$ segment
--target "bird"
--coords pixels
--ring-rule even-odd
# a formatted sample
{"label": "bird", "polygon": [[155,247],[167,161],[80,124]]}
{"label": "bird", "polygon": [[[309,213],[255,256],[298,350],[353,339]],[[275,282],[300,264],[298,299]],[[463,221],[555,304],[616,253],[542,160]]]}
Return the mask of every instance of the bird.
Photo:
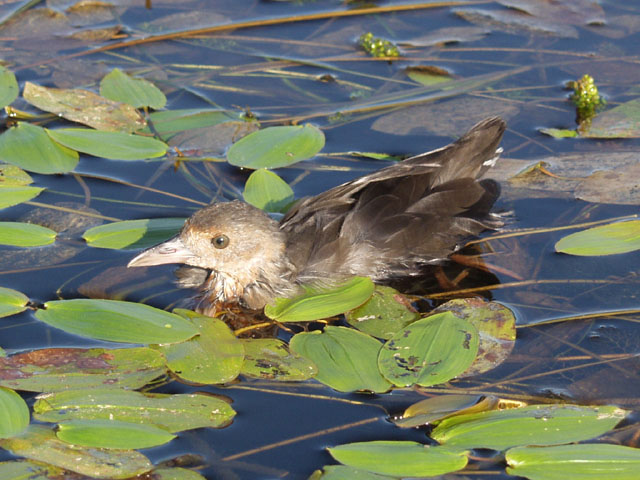
{"label": "bird", "polygon": [[442,264],[452,254],[464,246],[465,242],[485,230],[499,228],[504,223],[491,210],[500,193],[499,185],[493,180],[480,178],[498,159],[503,149],[499,147],[506,125],[500,117],[490,117],[478,123],[459,139],[444,147],[411,157],[313,196],[298,200],[279,221],[254,206],[239,200],[213,203],[193,213],[176,236],[137,255],[128,264],[128,268],[166,264],[182,264],[198,274],[188,274],[183,284],[198,288],[199,294],[195,310],[206,315],[214,315],[219,305],[237,304],[251,310],[259,310],[279,297],[293,297],[309,286],[331,284],[356,276],[365,276],[382,283],[394,278],[417,276],[427,265]]}

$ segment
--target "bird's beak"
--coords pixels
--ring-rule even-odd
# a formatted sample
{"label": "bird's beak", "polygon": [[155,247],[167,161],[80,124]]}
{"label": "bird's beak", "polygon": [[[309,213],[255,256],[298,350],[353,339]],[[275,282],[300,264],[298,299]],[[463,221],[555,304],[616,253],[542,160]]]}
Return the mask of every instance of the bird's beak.
{"label": "bird's beak", "polygon": [[127,267],[149,266],[176,263],[187,263],[196,256],[184,245],[180,238],[177,236],[165,242],[145,250],[135,257],[128,263]]}

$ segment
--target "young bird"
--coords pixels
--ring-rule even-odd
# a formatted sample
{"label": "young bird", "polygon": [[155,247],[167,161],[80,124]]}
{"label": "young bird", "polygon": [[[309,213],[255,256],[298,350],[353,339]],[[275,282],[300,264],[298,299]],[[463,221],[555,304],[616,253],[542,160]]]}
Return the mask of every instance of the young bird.
{"label": "young bird", "polygon": [[238,200],[210,205],[200,210],[188,219],[176,237],[142,252],[128,263],[129,267],[179,263],[198,268],[203,274],[198,281],[201,299],[196,310],[211,315],[219,303],[238,303],[251,309],[261,309],[275,298],[296,295],[304,284],[331,283],[352,276],[368,276],[377,281],[420,274],[423,265],[440,263],[463,245],[465,240],[487,229],[500,227],[501,221],[489,212],[499,194],[499,186],[492,180],[477,179],[496,162],[502,149],[498,148],[506,123],[496,117],[483,120],[457,141],[440,149],[412,157],[314,196],[302,199],[278,222],[259,209]]}

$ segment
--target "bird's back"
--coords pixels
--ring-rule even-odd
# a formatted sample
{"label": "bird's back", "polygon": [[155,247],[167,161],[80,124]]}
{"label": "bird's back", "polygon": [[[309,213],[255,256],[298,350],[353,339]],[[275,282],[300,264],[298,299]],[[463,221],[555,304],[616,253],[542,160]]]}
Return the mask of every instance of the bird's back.
{"label": "bird's back", "polygon": [[365,275],[377,280],[418,273],[420,265],[440,262],[460,247],[464,239],[499,225],[489,212],[499,193],[498,185],[492,180],[477,180],[498,158],[498,147],[506,124],[496,117],[484,120],[455,142],[443,148],[413,157],[327,191],[317,196],[302,200],[292,208],[282,220],[279,227],[288,234],[287,252],[292,262],[299,267],[298,278],[301,282],[322,278],[333,278],[337,275]]}

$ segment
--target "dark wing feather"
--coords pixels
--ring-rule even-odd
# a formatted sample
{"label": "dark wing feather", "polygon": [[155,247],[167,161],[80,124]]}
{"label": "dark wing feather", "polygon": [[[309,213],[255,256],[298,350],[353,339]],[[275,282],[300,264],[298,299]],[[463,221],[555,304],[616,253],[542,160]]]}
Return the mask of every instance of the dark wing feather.
{"label": "dark wing feather", "polygon": [[367,275],[379,280],[394,275],[407,275],[416,273],[419,264],[439,262],[455,251],[463,240],[497,224],[488,212],[499,194],[498,184],[490,180],[476,180],[497,160],[499,143],[505,128],[504,122],[498,118],[490,118],[478,124],[457,141],[443,148],[413,157],[310,198],[299,201],[281,221],[280,228],[288,233],[287,251],[291,260],[299,269],[299,277],[302,281],[339,274]]}

